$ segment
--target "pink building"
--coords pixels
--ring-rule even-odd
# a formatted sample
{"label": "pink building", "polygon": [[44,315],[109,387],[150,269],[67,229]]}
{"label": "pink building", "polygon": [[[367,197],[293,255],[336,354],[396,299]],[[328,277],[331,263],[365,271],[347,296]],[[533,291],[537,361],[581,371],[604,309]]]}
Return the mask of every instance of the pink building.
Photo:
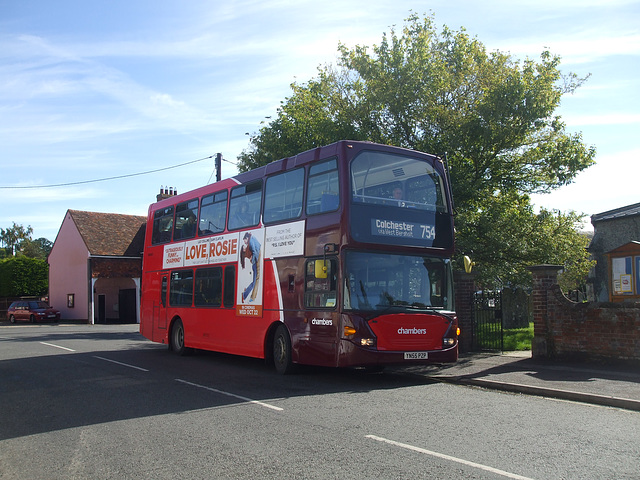
{"label": "pink building", "polygon": [[128,323],[139,323],[140,284],[146,217],[116,214],[68,210],[63,221],[48,259],[49,267],[49,298],[51,305],[60,310],[62,320],[81,320],[92,324],[109,322]]}

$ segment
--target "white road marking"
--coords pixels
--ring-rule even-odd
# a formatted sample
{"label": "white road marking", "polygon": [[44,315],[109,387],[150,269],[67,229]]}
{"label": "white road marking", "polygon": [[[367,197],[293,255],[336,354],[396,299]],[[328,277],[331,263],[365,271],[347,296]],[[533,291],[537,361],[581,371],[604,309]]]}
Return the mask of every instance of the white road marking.
{"label": "white road marking", "polygon": [[40,343],[47,346],[54,347],[60,349],[67,350],[65,351],[75,352],[75,350],[65,347],[49,343],[43,342],[38,342]]}
{"label": "white road marking", "polygon": [[398,442],[373,435],[366,435],[366,438],[372,439],[381,442],[396,446],[442,459],[454,462],[493,473],[512,479],[523,480],[532,480],[531,478],[515,474],[498,469],[444,454],[432,451],[411,445]]}
{"label": "white road marking", "polygon": [[205,386],[197,384],[180,379],[174,379],[178,382],[188,385],[200,388],[217,393],[235,398],[274,410],[279,411],[283,411],[284,409],[279,407],[238,395],[228,392]]}
{"label": "white road marking", "polygon": [[106,358],[98,356],[94,356],[94,358],[109,362],[116,364],[134,369],[140,370],[141,371],[148,372],[149,370],[143,368],[128,364],[120,362]]}

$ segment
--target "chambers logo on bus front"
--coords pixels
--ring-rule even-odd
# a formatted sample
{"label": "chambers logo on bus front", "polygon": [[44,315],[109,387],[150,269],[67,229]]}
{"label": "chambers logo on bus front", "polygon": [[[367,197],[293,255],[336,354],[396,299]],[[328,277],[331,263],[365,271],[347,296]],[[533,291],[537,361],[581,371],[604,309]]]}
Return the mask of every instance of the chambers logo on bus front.
{"label": "chambers logo on bus front", "polygon": [[312,325],[316,325],[331,326],[333,325],[333,323],[332,319],[321,319],[313,318],[311,321]]}
{"label": "chambers logo on bus front", "polygon": [[409,335],[414,334],[419,335],[423,335],[427,334],[427,330],[424,328],[420,329],[413,327],[415,328],[406,328],[400,327],[397,332],[399,334],[407,334]]}

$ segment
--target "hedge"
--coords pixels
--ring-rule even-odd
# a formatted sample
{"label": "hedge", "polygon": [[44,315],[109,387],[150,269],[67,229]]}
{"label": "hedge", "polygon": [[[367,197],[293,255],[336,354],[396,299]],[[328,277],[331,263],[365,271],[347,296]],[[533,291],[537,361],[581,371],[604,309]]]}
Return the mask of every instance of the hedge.
{"label": "hedge", "polygon": [[39,296],[47,294],[48,290],[48,264],[46,260],[20,256],[18,257],[12,257],[0,260],[0,296],[7,297],[32,296]]}

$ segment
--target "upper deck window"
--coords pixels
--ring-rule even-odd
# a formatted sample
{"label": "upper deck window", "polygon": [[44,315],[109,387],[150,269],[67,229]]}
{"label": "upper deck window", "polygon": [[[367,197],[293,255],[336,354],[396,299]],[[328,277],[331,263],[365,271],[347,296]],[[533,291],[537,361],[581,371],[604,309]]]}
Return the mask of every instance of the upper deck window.
{"label": "upper deck window", "polygon": [[340,203],[337,162],[335,158],[330,160],[317,163],[310,167],[308,180],[306,213],[309,215],[338,210]]}
{"label": "upper deck window", "polygon": [[446,197],[444,193],[444,183],[442,178],[429,162],[415,158],[377,151],[364,151],[352,161],[351,168],[352,202],[381,205],[404,208],[411,208],[441,212],[447,212]]}
{"label": "upper deck window", "polygon": [[174,206],[163,208],[154,212],[152,238],[152,244],[159,244],[169,242],[171,239],[171,234],[173,226],[173,222]]}
{"label": "upper deck window", "polygon": [[262,195],[262,179],[254,182],[238,186],[231,190],[231,196],[229,204],[229,213],[228,226],[229,230],[239,229],[258,225],[260,219],[260,215]]}
{"label": "upper deck window", "polygon": [[271,176],[266,180],[265,191],[264,219],[265,223],[283,221],[299,217],[302,212],[302,207],[304,184],[304,169],[301,168]]}
{"label": "upper deck window", "polygon": [[174,227],[173,240],[187,239],[194,238],[196,234],[198,211],[198,199],[194,199],[186,202],[181,203],[176,206],[176,213]]}
{"label": "upper deck window", "polygon": [[226,222],[227,206],[227,191],[222,191],[217,193],[203,197],[201,203],[199,226],[199,235],[204,236],[219,233],[224,231]]}

